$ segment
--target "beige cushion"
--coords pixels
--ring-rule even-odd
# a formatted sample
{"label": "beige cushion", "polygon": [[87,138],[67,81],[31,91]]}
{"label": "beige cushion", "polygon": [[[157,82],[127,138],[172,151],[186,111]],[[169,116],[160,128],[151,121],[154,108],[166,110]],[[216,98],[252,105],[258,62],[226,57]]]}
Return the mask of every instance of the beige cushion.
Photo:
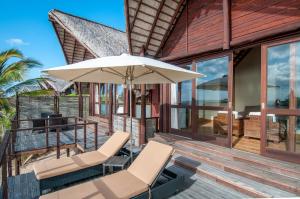
{"label": "beige cushion", "polygon": [[120,132],[116,132],[96,151],[89,152],[81,154],[66,158],[56,159],[44,161],[39,162],[34,164],[33,167],[35,174],[38,180],[44,179],[76,171],[89,167],[104,163],[108,158],[116,154],[126,143],[129,139],[130,136],[129,133]]}
{"label": "beige cushion", "polygon": [[132,174],[143,181],[144,182],[149,185],[153,185],[152,184],[159,173],[163,168],[164,167],[171,156],[173,152],[173,147],[160,143],[152,141],[150,141],[138,156],[127,170]]}
{"label": "beige cushion", "polygon": [[81,198],[114,199],[125,199],[133,197],[147,191],[149,187],[144,182],[137,178],[126,170],[110,175],[100,178],[84,183],[65,189],[45,195],[40,197],[40,199],[77,199]]}
{"label": "beige cushion", "polygon": [[98,150],[98,151],[107,156],[110,157],[116,154],[126,143],[129,139],[130,138],[130,134],[129,133],[121,132],[115,132]]}
{"label": "beige cushion", "polygon": [[46,161],[42,161],[34,164],[33,167],[36,176],[38,180],[44,179],[76,171],[82,169],[104,163],[108,158],[108,157],[104,155],[97,151],[91,151],[93,152],[89,152],[65,158],[48,160]]}

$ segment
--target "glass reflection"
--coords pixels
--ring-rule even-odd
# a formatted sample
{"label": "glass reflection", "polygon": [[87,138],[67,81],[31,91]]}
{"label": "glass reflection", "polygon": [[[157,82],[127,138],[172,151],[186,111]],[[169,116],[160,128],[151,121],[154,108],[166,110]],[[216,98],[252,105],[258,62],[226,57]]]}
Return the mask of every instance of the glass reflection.
{"label": "glass reflection", "polygon": [[290,44],[286,44],[282,45],[268,48],[268,55],[267,59],[268,63],[267,70],[267,99],[268,107],[285,108],[289,108],[289,101],[290,79]]}
{"label": "glass reflection", "polygon": [[227,106],[228,98],[228,64],[229,60],[227,56],[224,57],[203,61],[197,63],[197,72],[202,73],[206,75],[206,77],[198,78],[196,87],[197,99],[197,105],[202,106]]}
{"label": "glass reflection", "polygon": [[[284,151],[290,151],[299,153],[300,151],[300,117],[292,116],[284,116],[280,115],[268,114],[267,117],[267,125],[266,123],[267,129],[267,147],[273,149]],[[290,139],[291,135],[295,135],[295,139]],[[295,130],[294,128],[290,129],[289,127],[290,125],[295,126]],[[289,132],[290,130],[294,132]]]}

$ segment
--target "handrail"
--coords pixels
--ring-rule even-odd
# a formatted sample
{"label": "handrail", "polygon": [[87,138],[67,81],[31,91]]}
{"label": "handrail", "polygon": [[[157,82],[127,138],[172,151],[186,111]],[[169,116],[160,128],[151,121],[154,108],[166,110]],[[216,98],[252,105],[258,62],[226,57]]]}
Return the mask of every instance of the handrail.
{"label": "handrail", "polygon": [[12,122],[21,122],[28,121],[43,120],[50,120],[48,119],[54,120],[65,119],[69,119],[74,118],[72,119],[78,118],[80,117],[72,116],[68,116],[70,117],[51,117],[39,118],[23,119],[16,120],[12,120]]}

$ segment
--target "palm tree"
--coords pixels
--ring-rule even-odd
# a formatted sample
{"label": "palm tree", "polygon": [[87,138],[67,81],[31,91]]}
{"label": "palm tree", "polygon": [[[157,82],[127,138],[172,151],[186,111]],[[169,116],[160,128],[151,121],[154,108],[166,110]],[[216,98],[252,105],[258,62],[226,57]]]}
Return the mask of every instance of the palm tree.
{"label": "palm tree", "polygon": [[29,79],[24,81],[24,76],[26,72],[30,69],[42,66],[39,62],[33,59],[27,58],[17,49],[9,49],[0,53],[0,118],[0,124],[2,120],[7,120],[7,116],[11,116],[13,109],[10,105],[6,97],[13,96],[17,93],[31,95],[42,94],[46,94],[50,92],[48,89],[49,88],[47,82],[45,78],[41,78]]}

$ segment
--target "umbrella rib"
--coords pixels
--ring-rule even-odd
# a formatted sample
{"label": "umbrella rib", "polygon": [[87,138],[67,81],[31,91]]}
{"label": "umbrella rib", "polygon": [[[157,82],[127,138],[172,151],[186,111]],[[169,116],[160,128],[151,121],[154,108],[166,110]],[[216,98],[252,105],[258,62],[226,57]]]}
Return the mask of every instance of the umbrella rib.
{"label": "umbrella rib", "polygon": [[71,82],[74,82],[75,80],[87,75],[100,69],[98,68],[87,72],[72,79]]}
{"label": "umbrella rib", "polygon": [[176,82],[166,76],[154,69],[149,68],[148,66],[143,66],[146,68],[150,70],[151,70],[164,78],[173,83],[177,83]]}
{"label": "umbrella rib", "polygon": [[111,70],[112,71],[103,70],[105,69],[101,68],[101,72],[102,71],[113,74],[117,76],[119,76],[123,78],[124,78],[126,77],[117,71],[111,68],[106,68]]}
{"label": "umbrella rib", "polygon": [[138,76],[137,76],[134,78],[135,80],[141,77],[155,72],[151,71],[153,70],[146,72]]}

